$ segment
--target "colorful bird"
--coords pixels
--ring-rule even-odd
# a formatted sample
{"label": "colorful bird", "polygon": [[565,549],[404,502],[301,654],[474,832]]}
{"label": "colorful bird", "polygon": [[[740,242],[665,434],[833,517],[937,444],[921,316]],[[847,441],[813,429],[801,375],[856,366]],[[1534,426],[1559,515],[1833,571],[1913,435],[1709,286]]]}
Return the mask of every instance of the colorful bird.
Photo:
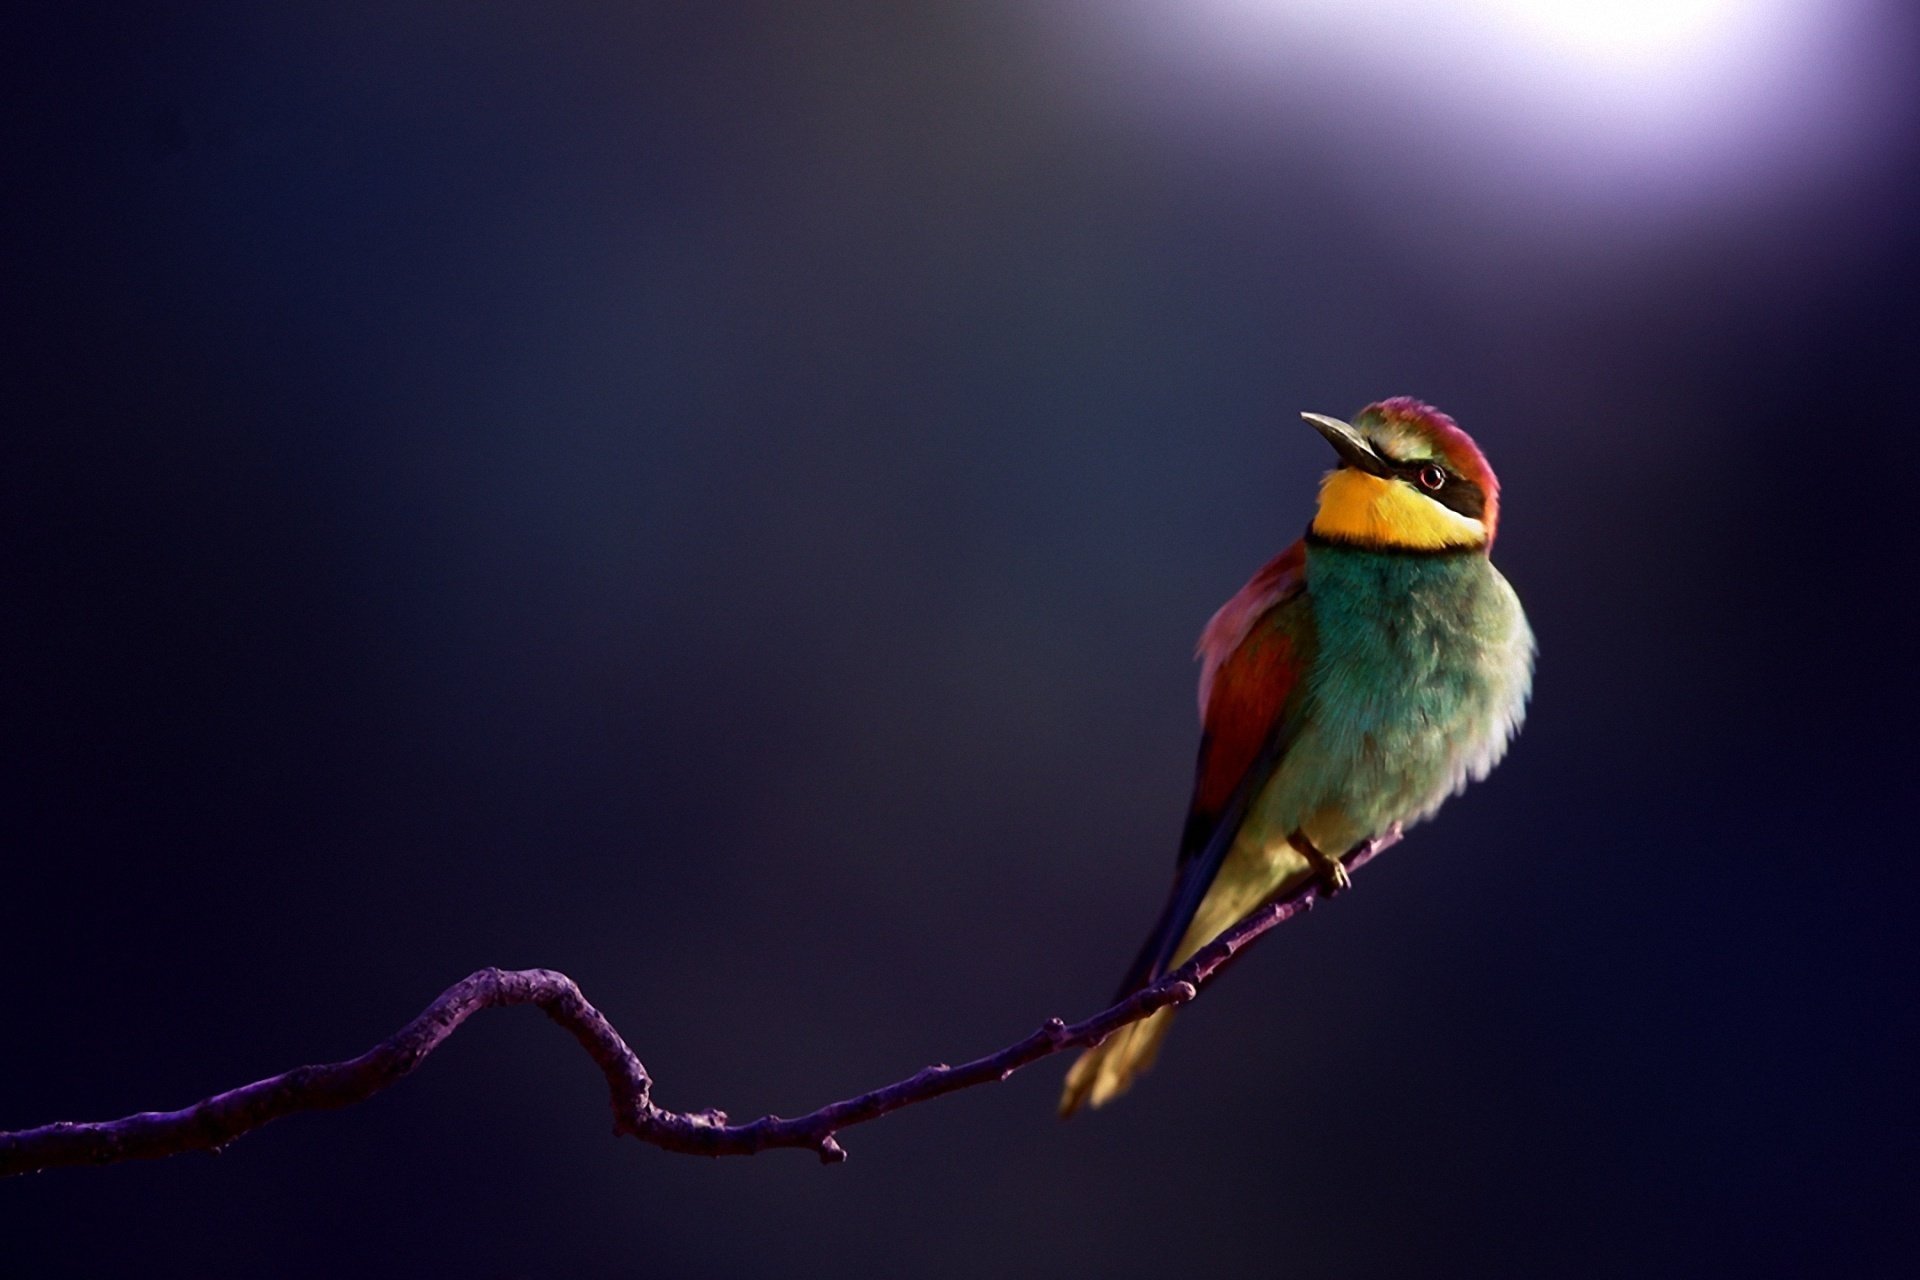
{"label": "colorful bird", "polygon": [[[1534,640],[1515,592],[1488,559],[1498,521],[1498,483],[1480,450],[1451,418],[1416,400],[1395,397],[1369,406],[1348,423],[1317,414],[1302,415],[1335,448],[1340,464],[1325,476],[1309,532],[1259,571],[1210,621],[1199,639],[1201,736],[1195,786],[1169,900],[1121,986],[1122,997],[1165,974],[1264,902],[1316,880],[1323,895],[1348,887],[1344,856],[1391,830],[1418,822],[1497,763],[1522,720],[1531,684]],[[1061,1114],[1112,1101],[1150,1066],[1171,1021],[1171,1007],[1122,1029],[1081,1056],[1066,1078]]]}

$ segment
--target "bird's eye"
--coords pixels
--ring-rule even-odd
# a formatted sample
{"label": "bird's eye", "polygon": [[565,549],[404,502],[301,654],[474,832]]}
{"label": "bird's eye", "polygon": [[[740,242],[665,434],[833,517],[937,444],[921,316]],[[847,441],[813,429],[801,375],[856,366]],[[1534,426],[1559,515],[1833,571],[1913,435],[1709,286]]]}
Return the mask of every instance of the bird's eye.
{"label": "bird's eye", "polygon": [[1427,464],[1419,469],[1417,475],[1418,481],[1423,488],[1430,492],[1437,492],[1443,488],[1447,480],[1447,474],[1443,468],[1433,464]]}

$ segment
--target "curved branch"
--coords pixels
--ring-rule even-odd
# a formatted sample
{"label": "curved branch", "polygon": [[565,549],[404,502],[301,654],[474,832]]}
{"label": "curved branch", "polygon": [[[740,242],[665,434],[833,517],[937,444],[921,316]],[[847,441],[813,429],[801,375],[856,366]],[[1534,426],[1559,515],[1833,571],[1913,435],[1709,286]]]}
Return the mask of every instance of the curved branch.
{"label": "curved branch", "polygon": [[[675,1112],[653,1102],[651,1077],[620,1035],[565,974],[549,970],[480,970],[450,988],[392,1037],[356,1058],[331,1064],[305,1066],[219,1094],[174,1112],[144,1112],[107,1122],[57,1124],[0,1134],[0,1178],[64,1166],[159,1158],[197,1150],[218,1151],[241,1136],[287,1114],[354,1106],[409,1074],[476,1011],[534,1003],[572,1035],[603,1072],[610,1090],[616,1135],[629,1135],[670,1151],[711,1156],[748,1155],[774,1148],[810,1148],[829,1164],[846,1158],[837,1132],[920,1102],[1010,1076],[1014,1071],[1066,1049],[1096,1044],[1115,1031],[1164,1007],[1185,1004],[1240,952],[1267,931],[1312,907],[1319,891],[1311,883],[1247,916],[1175,971],[1082,1022],[1070,1025],[1055,1017],[1014,1045],[958,1066],[933,1065],[902,1080],[789,1119],[771,1115],[736,1125],[720,1110]],[[1345,865],[1355,870],[1400,837],[1397,829],[1349,854]]]}

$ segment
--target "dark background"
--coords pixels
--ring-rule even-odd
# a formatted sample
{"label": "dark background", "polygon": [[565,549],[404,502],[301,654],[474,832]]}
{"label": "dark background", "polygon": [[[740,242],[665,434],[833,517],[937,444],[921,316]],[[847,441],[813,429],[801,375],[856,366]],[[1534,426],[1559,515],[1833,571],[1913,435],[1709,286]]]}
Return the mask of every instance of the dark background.
{"label": "dark background", "polygon": [[5,196],[4,882],[0,882],[0,1128],[174,1106],[294,1064],[356,1054],[477,966],[559,967],[627,1033],[672,1105],[792,1113],[1097,1008],[1159,904],[1191,774],[1193,637],[1214,606],[1305,525],[1326,447],[1294,418],[1404,392],[1439,403],[1479,437],[1508,487],[1498,560],[1525,599],[1543,648],[1532,721],[1501,771],[1364,874],[1353,896],[1279,932],[1183,1021],[1158,1072],[1119,1108],[1062,1126],[1051,1114],[1063,1062],[851,1132],[840,1169],[792,1152],[711,1164],[612,1139],[599,1076],[536,1012],[485,1014],[400,1087],[351,1112],[288,1120],[209,1156],[0,1183],[0,1272],[10,1275],[346,1276],[1908,1274],[1920,1233],[1915,1084],[1911,461],[1920,343],[1915,27],[1894,6],[1771,4],[1720,64],[1603,68],[1498,16],[1343,27],[1336,8],[1195,4],[194,6],[110,8],[11,33]]}

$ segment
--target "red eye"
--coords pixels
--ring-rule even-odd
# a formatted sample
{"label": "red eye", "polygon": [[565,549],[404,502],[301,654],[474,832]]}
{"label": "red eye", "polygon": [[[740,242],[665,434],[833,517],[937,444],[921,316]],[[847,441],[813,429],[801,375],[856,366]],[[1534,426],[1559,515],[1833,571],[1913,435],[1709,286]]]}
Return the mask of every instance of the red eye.
{"label": "red eye", "polygon": [[1447,474],[1440,466],[1429,464],[1420,468],[1418,475],[1418,481],[1423,488],[1430,492],[1437,492],[1443,488],[1447,479]]}

